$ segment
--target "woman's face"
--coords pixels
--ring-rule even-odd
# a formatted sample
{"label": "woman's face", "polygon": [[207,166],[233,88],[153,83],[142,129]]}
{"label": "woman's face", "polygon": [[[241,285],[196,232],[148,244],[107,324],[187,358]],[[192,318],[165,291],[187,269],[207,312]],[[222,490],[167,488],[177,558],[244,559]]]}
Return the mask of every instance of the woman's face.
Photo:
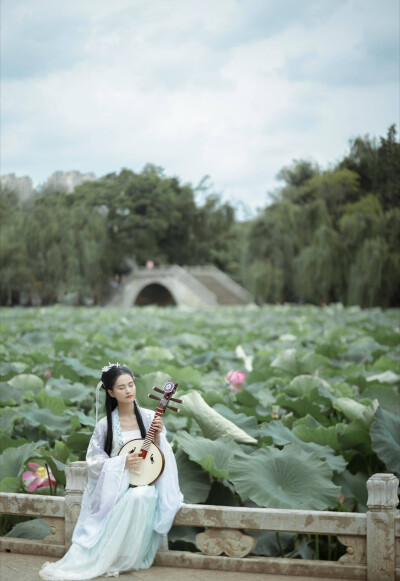
{"label": "woman's face", "polygon": [[133,402],[135,398],[136,394],[136,387],[133,379],[131,375],[127,373],[119,376],[116,379],[112,390],[108,390],[109,395],[117,400],[117,402],[123,404]]}

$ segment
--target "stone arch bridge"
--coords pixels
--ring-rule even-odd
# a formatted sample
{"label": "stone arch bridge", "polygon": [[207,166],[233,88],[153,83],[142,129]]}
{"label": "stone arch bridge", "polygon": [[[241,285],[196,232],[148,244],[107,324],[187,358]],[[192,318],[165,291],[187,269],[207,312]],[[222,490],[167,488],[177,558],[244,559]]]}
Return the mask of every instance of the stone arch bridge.
{"label": "stone arch bridge", "polygon": [[246,304],[253,301],[250,293],[217,268],[212,266],[202,267],[198,266],[192,267],[182,267],[173,265],[159,268],[136,268],[124,279],[116,290],[109,304],[129,307],[134,305],[141,306],[156,304],[163,306],[180,305],[198,307],[224,305],[235,305]]}

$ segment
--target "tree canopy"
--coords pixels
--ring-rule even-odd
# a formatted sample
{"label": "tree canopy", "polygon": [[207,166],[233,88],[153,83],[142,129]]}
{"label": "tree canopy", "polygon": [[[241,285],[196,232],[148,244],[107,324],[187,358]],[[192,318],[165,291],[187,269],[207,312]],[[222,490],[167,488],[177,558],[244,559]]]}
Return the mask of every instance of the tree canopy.
{"label": "tree canopy", "polygon": [[398,306],[400,301],[400,144],[394,124],[379,141],[366,136],[351,140],[348,153],[336,165],[324,170],[309,160],[295,160],[277,174],[283,184],[270,203],[256,217],[243,222],[238,221],[234,206],[206,187],[202,204],[196,198],[196,190],[189,184],[182,184],[177,177],[166,176],[162,168],[148,163],[139,174],[128,168],[79,185],[71,194],[48,187],[37,191],[31,200],[21,203],[15,192],[3,188],[0,196],[1,228],[0,258],[2,269],[0,299],[2,304],[51,304],[73,294],[79,303],[92,302],[102,304],[107,298],[113,277],[126,273],[134,265],[142,266],[150,259],[157,264],[203,265],[214,264],[232,276],[251,291],[258,302],[276,302],[287,301],[321,303],[336,301],[364,306]]}

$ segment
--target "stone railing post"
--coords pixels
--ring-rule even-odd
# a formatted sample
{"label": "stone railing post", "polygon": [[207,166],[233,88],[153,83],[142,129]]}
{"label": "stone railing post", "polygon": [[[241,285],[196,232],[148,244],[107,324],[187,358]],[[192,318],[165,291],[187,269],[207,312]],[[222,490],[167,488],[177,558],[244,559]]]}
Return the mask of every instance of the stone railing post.
{"label": "stone railing post", "polygon": [[398,502],[397,491],[399,484],[399,480],[393,474],[379,473],[372,476],[367,482],[368,498],[367,504],[369,509],[367,516],[367,577],[368,581],[395,581],[395,517],[397,513],[397,506]]}
{"label": "stone railing post", "polygon": [[86,462],[82,461],[70,463],[66,468],[66,486],[65,509],[65,542],[66,550],[68,550],[71,544],[72,535],[80,512],[83,493],[86,486],[87,478],[87,469]]}

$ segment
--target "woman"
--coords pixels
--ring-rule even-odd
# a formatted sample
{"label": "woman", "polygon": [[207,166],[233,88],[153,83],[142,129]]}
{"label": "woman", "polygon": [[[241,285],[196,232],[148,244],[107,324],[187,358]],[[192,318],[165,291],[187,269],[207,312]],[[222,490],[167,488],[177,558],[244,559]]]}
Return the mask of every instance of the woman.
{"label": "woman", "polygon": [[102,369],[101,381],[97,386],[96,409],[96,421],[98,413],[98,395],[100,387],[106,390],[106,416],[97,423],[87,451],[88,481],[83,497],[80,515],[73,535],[71,548],[59,562],[45,563],[39,574],[43,580],[78,580],[91,579],[101,575],[118,576],[119,572],[147,568],[152,564],[158,547],[167,548],[166,535],[183,500],[179,487],[177,468],[173,452],[165,436],[165,429],[160,418],[155,419],[155,442],[163,452],[165,459],[165,469],[154,486],[129,487],[129,469],[139,471],[142,460],[136,452],[123,456],[118,456],[119,449],[129,440],[145,437],[155,415],[153,411],[139,407],[136,401],[136,388],[133,374],[125,365],[110,364]]}

